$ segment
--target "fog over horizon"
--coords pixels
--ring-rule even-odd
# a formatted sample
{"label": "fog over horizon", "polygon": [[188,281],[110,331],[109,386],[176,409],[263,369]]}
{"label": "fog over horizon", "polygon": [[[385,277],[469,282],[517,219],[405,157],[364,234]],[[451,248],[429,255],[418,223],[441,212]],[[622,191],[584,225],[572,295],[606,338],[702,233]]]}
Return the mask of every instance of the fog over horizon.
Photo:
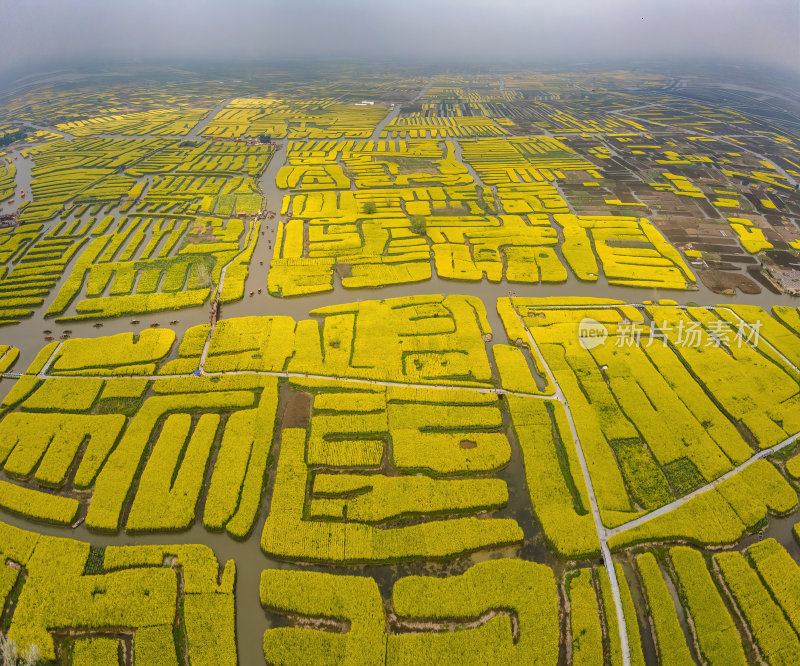
{"label": "fog over horizon", "polygon": [[154,0],[0,0],[5,27],[0,77],[11,78],[39,70],[76,64],[101,66],[122,62],[211,62],[331,59],[364,62],[506,64],[542,65],[665,60],[774,66],[800,73],[800,2],[794,0],[561,0],[557,2],[514,0],[406,0],[402,3],[356,0],[229,0],[171,0],[165,3]]}

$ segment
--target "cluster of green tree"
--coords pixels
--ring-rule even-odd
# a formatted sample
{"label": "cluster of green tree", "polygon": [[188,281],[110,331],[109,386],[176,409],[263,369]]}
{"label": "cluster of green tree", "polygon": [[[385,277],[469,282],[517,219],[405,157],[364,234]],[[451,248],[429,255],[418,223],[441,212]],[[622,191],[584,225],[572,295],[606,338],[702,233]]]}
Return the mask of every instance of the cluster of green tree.
{"label": "cluster of green tree", "polygon": [[0,147],[4,147],[16,141],[24,139],[27,137],[27,133],[22,129],[4,134],[0,136]]}

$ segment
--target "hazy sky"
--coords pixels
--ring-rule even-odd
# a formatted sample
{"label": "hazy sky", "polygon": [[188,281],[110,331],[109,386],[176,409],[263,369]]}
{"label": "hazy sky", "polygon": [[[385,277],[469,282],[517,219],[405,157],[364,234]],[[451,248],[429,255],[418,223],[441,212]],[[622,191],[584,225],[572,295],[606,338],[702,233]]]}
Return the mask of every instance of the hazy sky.
{"label": "hazy sky", "polygon": [[563,63],[601,61],[612,59],[710,58],[775,64],[800,69],[800,0],[257,0],[0,0],[2,47],[0,74],[37,65],[66,64],[73,60],[165,60],[335,57],[349,59],[420,59],[426,62],[464,60],[489,64],[501,61]]}

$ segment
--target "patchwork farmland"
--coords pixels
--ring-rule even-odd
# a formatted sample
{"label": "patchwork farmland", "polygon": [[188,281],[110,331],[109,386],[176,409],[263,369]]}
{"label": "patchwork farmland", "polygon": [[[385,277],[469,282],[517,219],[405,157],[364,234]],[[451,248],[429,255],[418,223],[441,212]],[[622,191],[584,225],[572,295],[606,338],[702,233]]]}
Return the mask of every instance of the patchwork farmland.
{"label": "patchwork farmland", "polygon": [[223,83],[198,76],[154,85],[131,77],[106,85],[45,83],[0,106],[0,233],[0,588],[2,644],[58,664],[534,663],[538,664],[793,663],[800,652],[800,331],[800,138],[789,128],[712,86],[655,73],[633,72],[339,76],[281,76]]}

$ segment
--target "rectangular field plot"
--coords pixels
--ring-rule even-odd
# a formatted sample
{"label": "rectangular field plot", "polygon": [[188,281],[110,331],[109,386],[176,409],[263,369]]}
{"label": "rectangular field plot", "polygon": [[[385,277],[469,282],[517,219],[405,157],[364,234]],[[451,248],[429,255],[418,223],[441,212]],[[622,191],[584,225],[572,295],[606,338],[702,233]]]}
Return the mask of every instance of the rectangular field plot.
{"label": "rectangular field plot", "polygon": [[[19,399],[19,409],[7,415],[0,423],[4,444],[1,452],[5,471],[10,478],[33,481],[40,489],[26,488],[5,482],[3,506],[15,512],[49,522],[68,524],[75,520],[80,506],[88,502],[87,525],[99,531],[115,531],[124,525],[128,531],[173,531],[187,528],[199,517],[198,502],[208,494],[202,515],[207,527],[241,536],[247,535],[257,514],[271,444],[277,401],[275,378],[235,378],[209,385],[208,380],[155,380],[126,378],[102,380],[87,377],[85,367],[80,377],[27,381],[24,377],[3,404],[10,408]],[[113,367],[93,369],[112,376],[122,368]],[[216,460],[211,477],[210,456],[214,449]],[[126,367],[127,373],[136,372],[135,366]]]}
{"label": "rectangular field plot", "polygon": [[262,134],[268,134],[275,138],[306,139],[368,138],[386,114],[386,107],[382,105],[367,106],[341,103],[329,98],[319,98],[308,100],[295,100],[265,97],[267,98],[242,98],[233,100],[209,122],[203,130],[203,136],[215,138],[242,137],[255,137]]}
{"label": "rectangular field plot", "polygon": [[[177,347],[173,331],[159,330],[47,345],[4,398],[0,456],[7,479],[0,488],[0,503],[10,511],[64,525],[84,517],[91,530],[183,530],[201,519],[207,528],[244,537],[253,527],[268,477],[275,479],[271,510],[263,534],[263,548],[277,556],[315,561],[373,561],[431,556],[520,541],[519,526],[503,514],[508,498],[505,481],[491,477],[506,468],[516,448],[534,515],[549,548],[562,557],[585,558],[600,550],[577,444],[584,455],[600,515],[614,549],[655,540],[685,540],[701,544],[731,544],[773,516],[789,513],[797,504],[797,493],[774,464],[757,458],[792,443],[799,432],[797,310],[778,308],[774,318],[754,307],[695,308],[661,304],[632,305],[600,299],[499,299],[498,308],[509,343],[493,342],[484,306],[473,296],[417,296],[322,307],[300,322],[284,316],[235,318],[191,328]],[[498,511],[500,517],[484,522],[467,516]],[[448,525],[454,517],[472,537],[461,536]],[[586,338],[585,326],[602,331],[602,337]],[[6,369],[15,361],[15,350],[9,348]],[[797,478],[794,458],[786,472]]]}
{"label": "rectangular field plot", "polygon": [[567,265],[581,281],[594,282],[603,274],[610,284],[680,289],[694,288],[695,277],[683,258],[648,220],[632,216],[575,216],[556,185],[566,171],[592,171],[595,167],[555,139],[480,140],[462,143],[464,156],[486,183],[474,179],[467,165],[459,160],[454,142],[426,139],[406,140],[289,142],[286,163],[277,173],[276,185],[291,190],[282,203],[286,219],[280,223],[268,280],[269,293],[281,297],[331,291],[337,276],[344,288],[376,287],[429,280],[432,275],[431,260],[439,277],[453,280],[528,283],[558,283],[568,280]]}
{"label": "rectangular field plot", "polygon": [[[800,569],[788,551],[774,539],[767,539],[740,552],[736,550],[713,554],[683,546],[641,553],[627,569],[627,580],[640,589],[645,601],[645,611],[653,630],[654,645],[659,663],[680,659],[682,663],[741,664],[751,663],[749,656],[756,652],[768,663],[792,663],[799,645],[796,633],[798,623],[796,594],[800,593]],[[625,572],[618,564],[619,580],[625,581]],[[634,637],[629,644],[638,647],[638,637]],[[636,664],[634,649],[631,662]]]}
{"label": "rectangular field plot", "polygon": [[[571,656],[567,663],[623,664],[616,615],[607,574],[603,568],[568,569],[563,576],[562,592],[570,599],[559,627],[556,579],[551,568],[535,563],[508,559],[498,559],[470,566],[465,572],[443,578],[429,575],[401,576],[387,592],[368,577],[304,571],[266,570],[261,574],[260,601],[270,616],[284,616],[288,626],[282,622],[264,632],[264,655],[268,663],[291,664],[309,654],[317,664],[347,663],[358,657],[368,663],[410,664],[431,661],[447,664],[454,657],[478,663],[521,663],[548,664],[557,662],[560,641]],[[677,623],[677,612],[662,581],[652,577],[647,590],[658,632],[658,648],[683,647],[682,656],[693,658]],[[622,567],[616,566],[632,664],[643,665],[642,636],[650,627],[640,626],[630,589],[644,590],[636,580],[630,588]],[[679,632],[669,646],[662,623]],[[725,629],[724,619],[703,615],[699,622],[716,622]],[[740,639],[736,633],[725,637],[732,649]],[[705,625],[701,639],[706,645]]]}
{"label": "rectangular field plot", "polygon": [[[299,464],[354,470],[349,477],[321,479],[321,504],[311,504],[311,516],[326,520],[360,516],[367,522],[398,519],[414,509],[390,509],[363,497],[365,477],[388,465],[400,473],[440,476],[494,472],[508,463],[508,446],[501,412],[477,408],[476,397],[500,384],[522,458],[533,508],[550,546],[561,554],[584,555],[597,551],[588,497],[569,427],[571,417],[586,457],[604,523],[613,529],[729,474],[760,451],[790,440],[797,430],[796,336],[782,322],[757,309],[702,309],[660,305],[638,307],[592,300],[565,305],[528,299],[500,300],[499,308],[510,341],[523,346],[494,345],[499,378],[492,380],[492,364],[483,339],[490,333],[481,304],[472,298],[431,296],[327,307],[311,312],[317,318],[296,322],[286,317],[221,320],[211,337],[205,358],[201,358],[209,326],[191,328],[178,348],[177,358],[163,363],[175,341],[172,331],[148,331],[93,340],[77,340],[46,348],[5,399],[3,460],[7,475],[36,481],[42,491],[5,484],[5,505],[53,522],[70,523],[81,513],[84,498],[68,489],[94,488],[86,523],[99,529],[183,529],[195,520],[199,500],[207,494],[205,524],[237,533],[249,531],[263,487],[258,480],[268,464],[277,407],[274,391],[280,376],[330,392],[330,381],[345,393],[324,396],[300,422]],[[656,536],[728,543],[773,513],[784,513],[796,506],[796,495],[774,467],[762,460],[667,514],[613,537],[614,548]],[[384,484],[373,489],[379,496],[418,492],[435,506],[441,493],[411,480],[396,488]],[[586,318],[606,328],[608,339],[588,350],[581,342],[577,327]],[[737,329],[762,316],[763,338],[737,345]],[[707,506],[720,506],[719,521],[712,526],[690,517]],[[533,379],[548,368],[567,401],[569,415],[554,394],[552,382]],[[702,336],[697,350],[676,337],[680,330]],[[202,483],[211,453],[219,448],[214,475]],[[649,340],[645,321],[656,320],[660,337]],[[745,402],[741,389],[755,381],[761,387]],[[528,331],[537,345],[527,362]],[[488,506],[503,506],[502,496],[492,494]],[[211,378],[191,377],[201,365]],[[757,496],[747,490],[759,483],[766,491]],[[48,380],[36,378],[48,360]],[[354,504],[327,496],[360,497]],[[228,473],[235,483],[223,491]],[[179,376],[153,381],[159,374]]]}
{"label": "rectangular field plot", "polygon": [[[348,626],[348,632],[318,631],[289,626],[267,630],[264,635],[264,657],[271,664],[294,664],[307,658],[318,664],[336,664],[352,662],[406,664],[425,662],[445,663],[457,655],[481,663],[555,663],[559,650],[558,597],[554,576],[549,567],[519,560],[500,559],[475,565],[461,575],[443,579],[430,576],[410,576],[398,579],[392,589],[391,605],[403,629],[387,631],[387,620],[378,586],[371,578],[302,571],[267,570],[262,573],[259,599],[266,610],[295,619],[321,617],[330,622]],[[424,622],[425,630],[415,628]]]}
{"label": "rectangular field plot", "polygon": [[[800,374],[795,363],[800,343],[797,333],[758,308],[700,308],[665,305],[632,306],[617,302],[586,298],[560,304],[558,299],[500,299],[498,307],[509,337],[536,346],[567,402],[587,463],[604,525],[612,528],[680,498],[723,476],[724,482],[670,512],[612,538],[613,547],[661,538],[684,538],[701,543],[730,543],[766,519],[768,512],[783,514],[797,506],[797,494],[773,465],[761,460],[730,477],[735,469],[769,447],[791,444],[800,429],[797,405],[800,395]],[[716,507],[716,519],[709,518],[707,511]],[[752,337],[758,327],[760,339]]]}
{"label": "rectangular field plot", "polygon": [[4,563],[0,584],[0,599],[6,605],[12,600],[13,610],[7,614],[7,634],[22,652],[33,646],[38,647],[40,658],[53,662],[59,654],[64,660],[70,655],[74,658],[67,663],[112,664],[153,663],[176,665],[184,662],[184,653],[192,663],[236,664],[234,589],[236,567],[233,559],[221,567],[212,550],[203,545],[90,547],[89,543],[66,538],[47,537],[0,523],[0,550]]}
{"label": "rectangular field plot", "polygon": [[[522,540],[520,529],[512,519],[483,522],[474,517],[455,520],[487,534],[460,541],[459,530],[441,518],[455,514],[476,514],[505,507],[508,497],[504,481],[472,477],[495,473],[509,464],[510,447],[498,398],[490,393],[492,372],[483,337],[490,333],[484,308],[476,298],[432,296],[327,308],[312,313],[324,321],[264,317],[221,320],[210,337],[207,358],[200,359],[210,326],[190,328],[177,350],[177,358],[165,362],[175,344],[174,331],[158,329],[94,339],[78,339],[47,345],[4,398],[5,417],[0,421],[0,461],[9,480],[0,486],[0,504],[8,510],[43,521],[69,525],[82,516],[92,531],[182,531],[201,518],[206,527],[243,538],[252,530],[267,481],[276,422],[296,435],[281,445],[270,530],[282,511],[294,515],[293,497],[283,480],[287,469],[350,470],[350,474],[319,474],[310,516],[326,527],[349,516],[368,533],[377,534],[375,525],[425,517],[434,521],[431,533],[448,534],[450,542],[431,537],[421,525],[407,528],[421,539],[413,551],[441,548],[443,554]],[[296,428],[289,407],[279,409],[278,383],[282,375],[320,389],[308,432]],[[351,559],[405,558],[400,535],[373,551],[366,543]],[[382,337],[385,354],[373,364],[372,344]],[[202,361],[209,376],[194,376]],[[372,477],[387,465],[392,474]],[[354,390],[339,377],[358,381]]]}
{"label": "rectangular field plot", "polygon": [[[117,219],[110,217],[94,229],[92,224],[85,224],[86,235],[78,238],[67,235],[72,231],[65,224],[59,225],[47,236],[54,241],[88,243],[47,311],[47,316],[59,316],[59,321],[80,320],[177,309],[202,305],[217,290],[223,266],[232,262],[231,279],[223,288],[221,295],[223,302],[242,298],[244,286],[241,271],[245,271],[259,223],[237,219],[197,218],[178,216],[136,216]],[[74,313],[65,314],[75,300]]]}
{"label": "rectangular field plot", "polygon": [[[491,384],[491,370],[484,339],[491,332],[482,303],[476,297],[431,295],[406,297],[322,307],[310,312],[312,319],[295,322],[290,317],[247,317],[221,321],[212,336],[204,368],[208,373],[234,370],[290,372],[300,375],[355,378],[391,382],[480,386],[488,388]],[[200,331],[199,327],[189,331],[179,351],[179,358],[164,366],[163,373],[194,371],[198,366],[202,343],[193,331]],[[376,345],[382,350],[380,355],[375,354]]]}
{"label": "rectangular field plot", "polygon": [[[261,541],[264,552],[283,559],[325,562],[375,562],[414,559],[439,559],[474,550],[520,542],[524,535],[514,519],[486,516],[506,507],[509,493],[503,480],[484,477],[509,463],[510,447],[502,428],[502,417],[492,396],[489,401],[475,392],[390,388],[374,391],[349,393],[342,384],[331,382],[314,396],[309,429],[283,428],[274,490]],[[306,505],[307,479],[310,479],[310,504]]]}
{"label": "rectangular field plot", "polygon": [[242,298],[249,263],[261,229],[256,217],[263,208],[263,198],[255,182],[272,155],[270,147],[155,138],[131,139],[88,137],[51,142],[25,151],[33,161],[33,203],[21,208],[21,227],[0,229],[0,256],[5,260],[0,275],[0,325],[14,323],[32,315],[63,277],[67,277],[43,316],[73,319],[100,318],[201,306],[218,289],[223,267],[228,264],[228,280],[219,296],[224,303]]}

